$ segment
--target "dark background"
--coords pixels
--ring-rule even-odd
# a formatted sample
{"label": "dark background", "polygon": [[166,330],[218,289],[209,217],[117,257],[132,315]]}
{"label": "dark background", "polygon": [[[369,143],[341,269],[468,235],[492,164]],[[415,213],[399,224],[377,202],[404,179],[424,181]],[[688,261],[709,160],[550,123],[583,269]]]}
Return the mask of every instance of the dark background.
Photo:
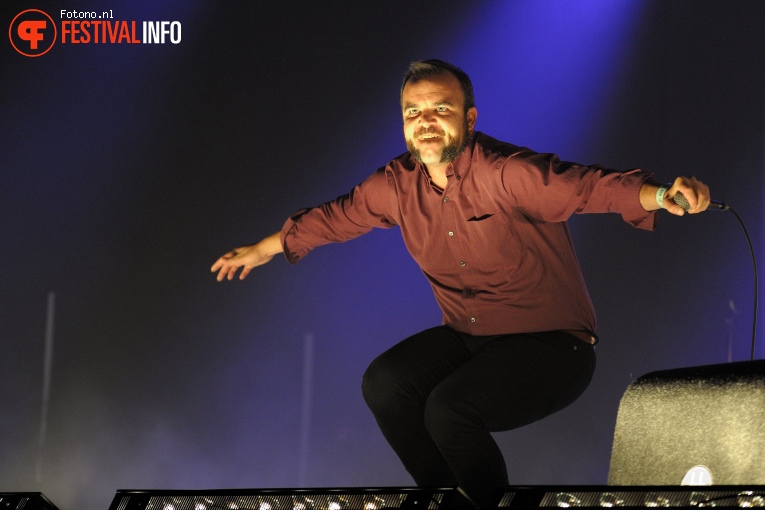
{"label": "dark background", "polygon": [[[402,486],[413,484],[379,432],[359,393],[361,374],[374,356],[404,337],[441,321],[429,288],[394,229],[318,250],[294,267],[279,258],[244,281],[217,283],[208,268],[221,253],[277,231],[289,213],[342,194],[404,149],[398,101],[399,80],[410,60],[435,57],[455,62],[473,77],[479,113],[478,129],[505,140],[580,162],[652,170],[660,181],[692,174],[711,186],[713,198],[730,202],[745,222],[758,254],[763,251],[763,171],[765,148],[765,3],[757,0],[536,1],[227,2],[144,0],[116,5],[80,0],[67,6],[48,0],[3,2],[0,11],[4,28],[22,9],[42,8],[60,24],[59,10],[113,10],[116,20],[180,20],[183,40],[179,45],[55,45],[47,55],[29,59],[0,43],[0,491],[40,490],[62,509],[106,510],[117,489]],[[525,429],[497,434],[514,484],[605,484],[619,398],[634,378],[658,369],[749,359],[753,308],[752,266],[743,232],[731,213],[711,212],[683,219],[662,214],[658,232],[637,231],[614,216],[580,216],[569,221],[600,322],[599,366],[589,391],[568,409]],[[41,432],[44,346],[48,294],[55,293],[55,332],[47,422]]]}

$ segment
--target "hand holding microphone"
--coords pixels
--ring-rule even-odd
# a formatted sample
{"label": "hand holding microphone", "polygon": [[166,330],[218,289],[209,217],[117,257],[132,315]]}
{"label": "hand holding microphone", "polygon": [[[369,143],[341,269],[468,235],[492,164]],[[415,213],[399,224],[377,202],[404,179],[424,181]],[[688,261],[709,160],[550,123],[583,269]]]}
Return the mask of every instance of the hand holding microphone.
{"label": "hand holding microphone", "polygon": [[[708,187],[694,177],[677,177],[673,183],[659,186],[656,192],[655,198],[657,205],[661,208],[667,209],[671,213],[677,215],[682,215],[686,213],[692,214],[702,212],[709,208],[720,210],[729,210],[727,204],[711,200]],[[665,198],[672,198],[672,202],[668,202]]]}

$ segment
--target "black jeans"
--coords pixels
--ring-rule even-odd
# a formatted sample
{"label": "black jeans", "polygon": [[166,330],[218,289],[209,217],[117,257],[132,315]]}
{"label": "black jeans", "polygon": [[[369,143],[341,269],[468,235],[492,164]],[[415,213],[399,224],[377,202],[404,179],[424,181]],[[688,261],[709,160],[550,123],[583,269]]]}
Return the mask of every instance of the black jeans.
{"label": "black jeans", "polygon": [[479,506],[488,506],[498,488],[508,484],[506,467],[502,454],[489,432],[509,430],[531,423],[564,408],[578,398],[590,382],[595,366],[595,354],[592,346],[566,333],[556,332],[487,336],[473,336],[442,326],[423,331],[404,340],[379,356],[372,362],[364,375],[362,386],[363,394],[384,435],[418,485],[434,487],[460,486]]}

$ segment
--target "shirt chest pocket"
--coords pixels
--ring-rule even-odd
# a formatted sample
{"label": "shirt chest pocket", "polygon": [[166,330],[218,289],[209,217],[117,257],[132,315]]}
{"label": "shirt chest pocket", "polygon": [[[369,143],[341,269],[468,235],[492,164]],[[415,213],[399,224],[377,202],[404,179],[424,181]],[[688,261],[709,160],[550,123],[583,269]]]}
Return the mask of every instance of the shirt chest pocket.
{"label": "shirt chest pocket", "polygon": [[497,272],[504,273],[513,271],[517,268],[523,255],[519,241],[511,223],[499,209],[489,208],[472,207],[465,210],[464,221],[463,225],[465,229],[465,243],[464,248],[473,267],[483,272],[492,273]]}

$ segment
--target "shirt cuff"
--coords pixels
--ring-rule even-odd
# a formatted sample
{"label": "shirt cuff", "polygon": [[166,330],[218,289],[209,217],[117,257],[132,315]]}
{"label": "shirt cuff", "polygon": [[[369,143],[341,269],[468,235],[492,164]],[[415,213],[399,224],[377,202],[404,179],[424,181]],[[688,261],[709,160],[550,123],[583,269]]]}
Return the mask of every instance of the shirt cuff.
{"label": "shirt cuff", "polygon": [[295,220],[304,213],[308,209],[302,209],[286,220],[282,227],[280,235],[280,242],[282,246],[285,257],[290,264],[295,264],[311,250],[299,246],[295,239],[297,231],[297,224]]}
{"label": "shirt cuff", "polygon": [[633,170],[624,173],[621,177],[624,197],[619,197],[626,206],[621,213],[623,220],[634,227],[646,230],[655,230],[658,220],[658,211],[646,211],[640,203],[640,190],[644,182],[653,179],[653,174],[644,172],[639,170]]}

